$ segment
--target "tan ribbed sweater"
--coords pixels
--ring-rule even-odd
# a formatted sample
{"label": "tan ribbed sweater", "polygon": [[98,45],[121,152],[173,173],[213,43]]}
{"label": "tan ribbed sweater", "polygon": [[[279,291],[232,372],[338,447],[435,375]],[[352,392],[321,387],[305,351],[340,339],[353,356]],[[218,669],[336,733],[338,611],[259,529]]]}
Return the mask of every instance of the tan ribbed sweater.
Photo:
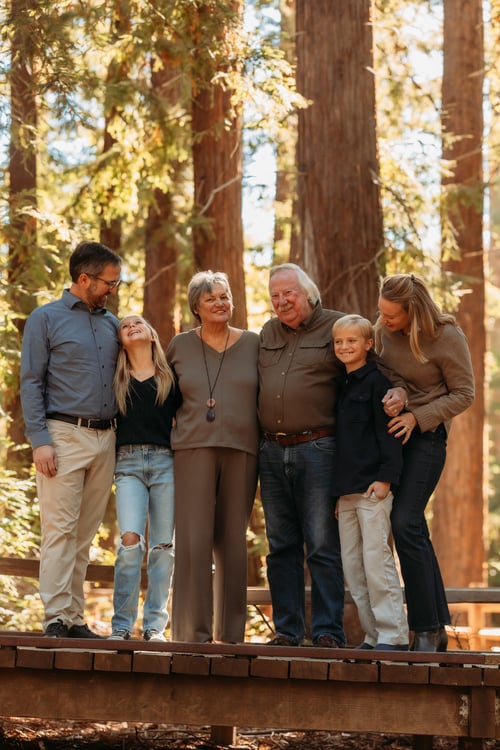
{"label": "tan ribbed sweater", "polygon": [[469,349],[465,335],[461,329],[451,324],[446,324],[440,327],[435,339],[424,338],[421,343],[421,349],[429,361],[423,364],[417,361],[411,351],[409,337],[401,332],[391,332],[384,328],[377,331],[377,350],[383,364],[395,371],[405,381],[408,393],[409,409],[415,417],[422,432],[435,430],[440,423],[444,423],[449,433],[452,418],[462,412],[473,403],[474,395],[474,379]]}

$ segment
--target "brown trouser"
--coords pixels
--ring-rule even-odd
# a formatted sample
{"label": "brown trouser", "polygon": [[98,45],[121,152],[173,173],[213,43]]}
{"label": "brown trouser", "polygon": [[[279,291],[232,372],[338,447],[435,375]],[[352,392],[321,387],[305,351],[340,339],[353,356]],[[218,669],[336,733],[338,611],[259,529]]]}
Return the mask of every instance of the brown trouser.
{"label": "brown trouser", "polygon": [[175,450],[174,458],[175,476],[175,560],[172,607],[172,638],[179,641],[194,642],[209,642],[213,640],[234,643],[244,641],[246,616],[247,562],[246,531],[255,495],[257,479],[257,458],[243,451],[226,448],[209,448]]}

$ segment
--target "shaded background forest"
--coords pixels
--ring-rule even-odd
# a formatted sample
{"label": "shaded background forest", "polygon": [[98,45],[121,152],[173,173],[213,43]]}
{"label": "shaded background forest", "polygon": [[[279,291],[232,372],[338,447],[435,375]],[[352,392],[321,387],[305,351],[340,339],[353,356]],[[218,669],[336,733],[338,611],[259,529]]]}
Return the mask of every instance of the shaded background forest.
{"label": "shaded background forest", "polygon": [[[4,386],[1,394],[0,555],[37,556],[38,516],[30,450],[25,442],[19,399],[19,352],[25,318],[35,306],[58,297],[68,284],[67,259],[80,239],[99,239],[123,256],[123,282],[114,304],[117,315],[142,312],[158,330],[165,346],[174,333],[191,325],[184,294],[190,277],[199,268],[228,272],[236,304],[234,323],[258,331],[270,313],[267,291],[268,266],[291,259],[301,264],[320,285],[324,306],[375,317],[379,276],[400,270],[422,274],[445,309],[455,312],[470,342],[477,387],[475,405],[454,421],[447,466],[428,515],[447,586],[500,585],[499,383],[500,325],[499,320],[500,0],[136,0],[0,0],[1,46],[0,66],[1,168],[0,371]],[[29,627],[38,622],[36,590],[9,578],[0,578],[2,627]],[[257,502],[248,539],[252,585],[263,583],[265,546],[260,507]],[[96,559],[112,563],[114,552],[113,502],[93,552]]]}

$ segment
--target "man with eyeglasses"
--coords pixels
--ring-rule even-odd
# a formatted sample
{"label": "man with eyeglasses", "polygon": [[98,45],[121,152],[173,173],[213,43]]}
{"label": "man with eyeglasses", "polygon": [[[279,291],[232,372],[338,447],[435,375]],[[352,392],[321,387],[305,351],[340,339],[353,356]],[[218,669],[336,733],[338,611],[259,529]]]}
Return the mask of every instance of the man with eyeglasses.
{"label": "man with eyeglasses", "polygon": [[[267,573],[271,594],[275,634],[268,644],[275,646],[301,646],[306,634],[304,550],[311,579],[311,613],[310,634],[314,646],[329,648],[343,647],[346,641],[343,625],[344,595],[344,580],[341,562],[338,522],[335,517],[335,499],[332,494],[335,444],[335,407],[337,388],[336,380],[342,373],[341,364],[334,354],[331,332],[332,326],[344,313],[323,308],[319,288],[302,268],[290,262],[270,268],[269,291],[274,315],[263,327],[260,335],[258,412],[262,435],[259,453],[260,487],[268,540]],[[407,393],[400,387],[394,387],[393,403],[402,409]],[[405,385],[395,378],[394,386]]]}
{"label": "man with eyeglasses", "polygon": [[21,397],[26,434],[33,449],[41,523],[41,540],[39,588],[44,610],[44,628],[46,637],[97,638],[84,621],[84,584],[91,543],[104,515],[111,491],[115,460],[115,418],[117,410],[113,388],[113,380],[118,350],[118,318],[104,308],[109,294],[116,294],[120,280],[121,258],[109,248],[99,242],[81,242],[70,256],[69,267],[72,285],[63,291],[62,298],[35,309],[26,322],[21,355]]}

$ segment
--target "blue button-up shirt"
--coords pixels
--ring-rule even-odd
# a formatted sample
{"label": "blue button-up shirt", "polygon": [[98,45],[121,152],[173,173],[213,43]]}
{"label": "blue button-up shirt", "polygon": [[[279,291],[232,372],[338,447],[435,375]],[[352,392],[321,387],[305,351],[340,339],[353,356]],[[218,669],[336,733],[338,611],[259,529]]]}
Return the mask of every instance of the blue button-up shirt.
{"label": "blue button-up shirt", "polygon": [[102,419],[110,419],[116,417],[117,407],[113,390],[113,380],[119,346],[118,337],[118,318],[103,308],[91,311],[80,298],[65,290],[61,299],[36,308],[27,319],[23,339],[21,361],[21,399],[27,437],[33,448],[52,443],[46,421],[46,413],[57,412],[79,417]]}

